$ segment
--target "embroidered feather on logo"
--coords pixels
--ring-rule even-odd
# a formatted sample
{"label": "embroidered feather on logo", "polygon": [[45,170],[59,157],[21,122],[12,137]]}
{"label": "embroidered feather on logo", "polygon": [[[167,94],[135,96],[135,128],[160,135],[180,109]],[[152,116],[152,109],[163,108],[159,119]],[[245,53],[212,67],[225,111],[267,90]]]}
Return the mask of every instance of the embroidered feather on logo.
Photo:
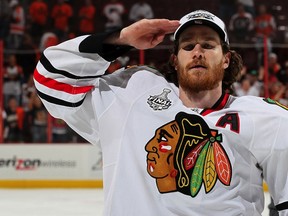
{"label": "embroidered feather on logo", "polygon": [[203,181],[206,193],[210,192],[215,185],[218,178],[224,185],[228,186],[230,185],[232,173],[231,166],[229,159],[226,153],[221,144],[222,139],[222,135],[216,131],[211,129],[211,137],[205,140],[200,143],[188,154],[184,160],[184,166],[186,170],[193,169],[191,180],[190,188],[191,196],[194,197],[197,195],[200,189]]}

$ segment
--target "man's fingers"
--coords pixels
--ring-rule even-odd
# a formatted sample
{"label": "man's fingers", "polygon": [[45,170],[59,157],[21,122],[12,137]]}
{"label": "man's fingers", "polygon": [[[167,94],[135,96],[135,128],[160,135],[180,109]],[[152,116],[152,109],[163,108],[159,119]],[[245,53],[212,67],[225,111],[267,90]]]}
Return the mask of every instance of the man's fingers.
{"label": "man's fingers", "polygon": [[122,44],[134,46],[135,48],[142,49],[146,49],[151,48],[157,45],[162,42],[165,36],[166,35],[174,32],[178,28],[180,24],[178,20],[160,19],[143,19],[123,29],[122,30],[121,32],[118,40],[119,44]]}
{"label": "man's fingers", "polygon": [[151,43],[153,47],[156,46],[164,40],[165,35],[163,34],[164,35],[159,35],[156,37],[154,39]]}
{"label": "man's fingers", "polygon": [[150,24],[153,26],[160,29],[167,34],[175,32],[175,31],[180,25],[179,21],[177,20],[160,19],[155,19],[157,20],[152,20],[154,21]]}

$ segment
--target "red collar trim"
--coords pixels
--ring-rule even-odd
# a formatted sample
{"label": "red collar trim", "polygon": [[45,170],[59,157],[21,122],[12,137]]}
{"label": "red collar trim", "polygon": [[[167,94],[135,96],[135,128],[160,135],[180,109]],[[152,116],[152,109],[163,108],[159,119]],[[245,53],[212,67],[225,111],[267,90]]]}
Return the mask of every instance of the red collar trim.
{"label": "red collar trim", "polygon": [[229,94],[225,93],[224,92],[215,104],[214,104],[212,108],[206,109],[204,109],[201,113],[202,116],[205,116],[215,111],[216,111],[220,110],[224,108],[229,98]]}

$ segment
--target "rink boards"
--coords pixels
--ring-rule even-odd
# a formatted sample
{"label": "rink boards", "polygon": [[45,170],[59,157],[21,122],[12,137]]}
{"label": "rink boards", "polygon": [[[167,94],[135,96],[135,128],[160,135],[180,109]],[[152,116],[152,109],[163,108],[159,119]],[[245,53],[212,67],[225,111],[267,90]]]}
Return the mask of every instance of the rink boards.
{"label": "rink boards", "polygon": [[78,187],[83,188],[89,188],[102,187],[102,155],[99,147],[86,144],[15,144],[11,144],[7,145],[0,145],[0,187],[5,188],[26,188],[53,188],[57,187],[72,188]]}
{"label": "rink boards", "polygon": [[[100,147],[87,144],[12,144],[6,145],[0,145],[0,188],[103,188],[102,163],[102,156]],[[263,185],[264,191],[268,191],[268,186],[265,184]]]}

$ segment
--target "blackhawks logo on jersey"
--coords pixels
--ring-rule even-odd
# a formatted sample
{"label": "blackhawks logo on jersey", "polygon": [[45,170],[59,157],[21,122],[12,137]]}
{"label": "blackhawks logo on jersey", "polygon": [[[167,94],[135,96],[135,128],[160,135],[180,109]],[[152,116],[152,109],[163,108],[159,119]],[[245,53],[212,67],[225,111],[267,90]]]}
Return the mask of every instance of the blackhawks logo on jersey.
{"label": "blackhawks logo on jersey", "polygon": [[156,179],[156,182],[159,192],[164,193],[176,191],[195,197],[201,189],[203,184],[206,194],[210,192],[218,181],[229,187],[231,181],[232,171],[231,164],[226,152],[221,144],[222,140],[222,135],[216,130],[211,130],[201,116],[189,114],[181,112],[176,115],[175,120],[168,123],[158,128],[153,136],[145,146],[147,153],[147,171],[149,175]]}

